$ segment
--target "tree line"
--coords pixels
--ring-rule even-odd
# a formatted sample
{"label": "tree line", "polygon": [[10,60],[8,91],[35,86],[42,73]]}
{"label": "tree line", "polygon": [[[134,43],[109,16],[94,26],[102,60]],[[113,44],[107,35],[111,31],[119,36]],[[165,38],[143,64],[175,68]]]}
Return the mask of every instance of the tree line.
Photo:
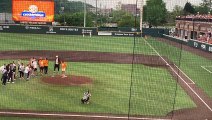
{"label": "tree line", "polygon": [[[211,10],[212,4],[211,5],[211,0],[202,0],[202,3],[199,5],[192,5],[191,3],[187,2],[184,7],[178,6],[179,5],[174,6],[173,10],[169,12],[166,8],[166,3],[162,0],[147,0],[147,4],[143,7],[143,22],[148,24],[150,27],[153,26],[157,27],[158,26],[171,26],[175,24],[175,17],[178,16],[186,15],[191,14],[208,14],[212,12]],[[137,10],[138,14],[134,15],[133,14],[126,11],[113,9],[109,15],[101,14],[101,10],[96,12],[89,12],[89,9],[95,9],[95,7],[89,4],[86,4],[87,13],[86,16],[86,26],[88,27],[101,26],[106,26],[107,23],[117,23],[118,27],[139,27],[140,18],[139,11],[138,12]],[[55,22],[57,22],[61,24],[61,25],[76,26],[83,26],[84,22],[84,3],[80,1],[58,0],[54,0],[55,2]],[[5,12],[11,12],[12,0],[1,0],[0,6],[0,13]]]}

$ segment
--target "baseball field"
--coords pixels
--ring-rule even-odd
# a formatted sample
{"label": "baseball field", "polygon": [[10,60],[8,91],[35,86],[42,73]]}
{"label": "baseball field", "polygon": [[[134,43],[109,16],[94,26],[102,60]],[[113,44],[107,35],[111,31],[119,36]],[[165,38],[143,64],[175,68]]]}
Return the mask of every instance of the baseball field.
{"label": "baseball field", "polygon": [[[185,118],[212,118],[212,100],[212,82],[211,78],[212,74],[212,58],[203,56],[212,56],[211,53],[206,53],[202,51],[198,54],[194,52],[199,50],[191,48],[187,51],[187,46],[171,42],[166,40],[154,38],[127,37],[87,36],[51,35],[29,34],[20,34],[0,33],[0,66],[21,59],[24,64],[27,64],[28,60],[33,57],[37,58],[42,57],[46,57],[50,59],[49,68],[49,73],[46,75],[39,75],[36,77],[32,77],[29,81],[16,79],[14,84],[10,83],[5,86],[1,86],[0,103],[0,113],[3,119],[18,119],[17,116],[22,117],[26,117],[43,119],[58,118],[87,119],[125,119],[132,117],[131,119],[170,119],[174,118],[178,119]],[[64,79],[58,76],[52,78],[53,70],[53,59],[57,54],[68,63],[66,73],[69,77]],[[81,104],[80,100],[86,90],[90,90],[92,95],[89,104]],[[190,111],[193,114],[190,116]]]}

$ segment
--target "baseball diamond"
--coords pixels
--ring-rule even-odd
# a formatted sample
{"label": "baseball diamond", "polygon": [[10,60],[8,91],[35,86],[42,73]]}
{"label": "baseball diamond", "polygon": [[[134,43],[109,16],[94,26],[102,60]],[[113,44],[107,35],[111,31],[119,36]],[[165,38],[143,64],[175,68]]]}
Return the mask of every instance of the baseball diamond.
{"label": "baseball diamond", "polygon": [[172,0],[59,0],[1,0],[0,5],[0,76],[1,80],[0,91],[0,120],[212,120],[212,17],[211,0],[196,0],[194,1]]}
{"label": "baseball diamond", "polygon": [[[206,94],[207,89],[204,90],[195,85],[199,82],[194,79],[181,68],[176,61],[176,59],[166,55],[162,52],[159,51],[164,49],[154,46],[162,43],[167,50],[176,50],[181,45],[178,43],[171,42],[165,39],[157,39],[160,41],[156,41],[151,38],[145,40],[141,38],[137,39],[140,48],[136,48],[137,52],[134,56],[125,50],[119,53],[115,52],[107,51],[109,49],[98,51],[87,51],[83,50],[79,51],[65,50],[21,50],[19,49],[11,51],[9,46],[6,50],[6,46],[0,53],[1,63],[12,60],[16,60],[20,59],[26,62],[29,58],[36,57],[34,58],[47,57],[50,61],[49,66],[52,66],[56,54],[68,62],[70,77],[62,79],[58,76],[52,78],[51,76],[39,76],[26,83],[20,80],[16,80],[14,85],[8,84],[4,89],[8,91],[2,94],[8,95],[12,94],[13,90],[17,89],[21,92],[20,88],[24,86],[32,84],[33,86],[31,90],[36,90],[35,94],[46,95],[51,99],[57,101],[54,97],[63,95],[67,96],[67,92],[69,91],[68,95],[73,99],[74,106],[76,106],[75,110],[70,108],[63,110],[58,106],[58,110],[47,106],[42,109],[35,109],[37,106],[16,106],[15,108],[9,105],[8,107],[2,108],[0,114],[7,116],[9,115],[18,117],[35,117],[39,118],[44,116],[48,118],[81,119],[109,119],[127,119],[126,112],[108,112],[103,109],[98,112],[90,106],[98,103],[98,99],[105,98],[100,94],[104,91],[107,91],[107,87],[103,88],[101,86],[109,85],[110,90],[115,85],[117,90],[126,89],[130,79],[122,78],[119,81],[120,75],[113,75],[113,79],[109,77],[113,72],[123,73],[123,77],[129,77],[130,66],[133,61],[134,65],[134,69],[136,73],[133,80],[134,85],[133,90],[138,91],[138,94],[143,94],[147,97],[145,101],[147,102],[152,99],[148,97],[146,93],[140,92],[139,87],[142,81],[137,80],[146,78],[147,87],[143,86],[141,88],[148,90],[152,89],[153,96],[158,97],[156,90],[170,90],[172,89],[150,88],[155,86],[158,81],[154,78],[148,77],[148,74],[153,77],[156,76],[166,81],[164,81],[161,87],[166,87],[170,86],[173,90],[175,82],[178,84],[178,94],[185,99],[189,99],[183,93],[184,90],[190,97],[193,102],[187,107],[179,105],[179,109],[172,111],[165,111],[161,114],[153,111],[149,113],[142,112],[136,106],[143,106],[139,104],[136,97],[137,92],[133,93],[132,111],[137,114],[131,114],[130,117],[134,117],[134,119],[146,119],[144,118],[153,119],[151,118],[160,119],[170,119],[173,117],[174,119],[195,118],[210,118],[211,114],[211,103],[210,92]],[[88,107],[93,109],[92,111],[88,110],[79,112],[81,109],[77,103],[77,97],[80,93],[74,94],[78,91],[82,91],[82,89],[91,89],[92,94],[91,101]],[[210,53],[202,52],[196,53],[197,49],[185,46],[182,47],[185,49],[185,54],[189,54],[186,51],[190,51],[193,56],[198,58],[201,56],[205,59],[210,59]],[[94,40],[100,37],[85,37],[81,39],[87,39]],[[43,100],[36,95],[31,97],[38,100],[42,103]],[[137,73],[145,73],[146,75],[137,76]],[[191,112],[195,114],[191,116],[186,115]],[[159,77],[159,71],[164,76]],[[26,99],[21,97],[16,97],[16,99]],[[74,40],[67,38],[70,36],[66,36],[64,39]],[[76,79],[74,83],[71,83],[72,79]],[[61,92],[52,94],[56,90]],[[63,97],[64,101],[69,100],[65,97]],[[93,94],[102,96],[99,98]],[[54,114],[55,110],[60,113]],[[167,100],[161,98],[162,102]],[[125,37],[125,42],[129,42]],[[76,85],[76,80],[80,85]],[[107,93],[104,97],[109,97]],[[176,98],[178,102],[181,98]],[[143,45],[145,50],[141,49]],[[43,91],[48,93],[39,93]],[[77,116],[78,112],[82,113]],[[126,44],[122,42],[118,44]],[[104,70],[104,74],[100,72]],[[99,77],[95,75],[99,73]],[[70,78],[70,82],[66,81]],[[123,83],[123,79],[127,84]],[[4,99],[3,95],[0,99]],[[168,101],[172,102],[172,98]],[[145,109],[149,109],[147,105]],[[52,40],[49,40],[50,45]],[[174,94],[174,91],[169,91]],[[96,86],[101,85],[100,88]],[[128,99],[123,98],[124,101]],[[7,35],[6,33],[1,35]],[[130,41],[132,38],[128,38]],[[164,85],[168,83],[168,86]],[[23,89],[27,91],[27,88]],[[44,91],[46,87],[47,91]],[[120,51],[119,47],[117,50]],[[198,112],[202,111],[201,114]],[[133,109],[137,111],[136,113]],[[95,47],[94,43],[93,47]],[[127,86],[123,87],[120,86]],[[63,89],[65,90],[58,90]]]}

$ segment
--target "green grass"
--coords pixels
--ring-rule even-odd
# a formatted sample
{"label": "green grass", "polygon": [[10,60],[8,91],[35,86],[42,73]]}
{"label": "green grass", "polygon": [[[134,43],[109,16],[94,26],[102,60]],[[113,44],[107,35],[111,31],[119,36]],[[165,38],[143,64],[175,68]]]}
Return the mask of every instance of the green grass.
{"label": "green grass", "polygon": [[211,73],[207,72],[200,67],[203,66],[212,66],[212,61],[187,51],[181,50],[178,48],[174,47],[162,42],[156,40],[152,38],[147,41],[161,54],[159,55],[161,55],[166,57],[173,61],[175,64],[179,66],[180,64],[180,69],[184,71],[196,84],[198,86],[203,89],[206,93],[207,94],[212,98],[212,91],[211,86],[212,84]]}
{"label": "green grass", "polygon": [[[47,111],[70,112],[81,112],[102,113],[123,114],[127,114],[129,109],[129,103],[131,75],[131,65],[121,64],[110,64],[88,63],[69,63],[69,68],[67,73],[70,74],[87,76],[93,79],[93,84],[88,85],[65,87],[47,84],[43,84],[39,78],[26,81],[17,80],[15,84],[10,84],[1,87],[0,102],[1,109],[13,109],[30,110]],[[157,68],[152,68],[141,65],[137,65],[136,68],[135,76],[132,80],[133,83],[132,88],[132,96],[130,110],[130,115],[157,115],[161,116],[165,115],[172,110],[175,88],[176,84],[169,73],[165,69]],[[195,105],[179,86],[177,100],[176,109],[189,108],[194,107]],[[91,100],[91,104],[87,105],[82,105],[80,102],[83,92],[88,89],[91,91],[92,95]],[[143,74],[137,74],[141,72]],[[1,61],[2,63],[6,61]],[[159,86],[158,84],[162,84]]]}
{"label": "green grass", "polygon": [[[94,78],[94,82],[93,85],[87,85],[79,87],[64,87],[66,88],[51,85],[41,84],[40,79],[35,79],[29,82],[22,81],[18,82],[14,85],[8,85],[6,89],[2,88],[3,93],[0,98],[3,102],[1,103],[1,108],[23,109],[46,110],[70,111],[81,112],[113,113],[118,114],[126,114],[128,110],[130,91],[131,65],[113,64],[75,63],[71,63],[71,74],[82,75],[88,76]],[[46,35],[24,34],[20,34],[0,33],[0,37],[1,51],[10,50],[63,50],[86,51],[111,52],[122,53],[133,53],[133,46],[134,38],[128,37],[116,37],[98,36],[86,37],[78,36]],[[135,65],[134,73],[133,76],[131,93],[132,97],[130,103],[130,114],[149,115],[164,115],[171,111],[174,102],[175,82],[166,70],[158,68],[152,68],[141,65]],[[201,66],[212,66],[212,61],[183,50],[182,51],[178,48],[169,45],[151,38],[150,37],[147,41],[162,55],[173,61],[176,65],[180,65],[180,68],[201,88],[212,98],[212,93],[211,84],[212,86],[211,74],[202,69]],[[194,104],[178,85],[175,108],[178,109],[194,107]],[[157,55],[145,42],[142,38],[136,38],[135,41],[136,44],[135,49],[135,54],[146,54]],[[91,89],[92,91],[92,104],[86,106],[82,106],[79,101],[84,90]],[[55,101],[59,102],[59,105],[56,105]],[[32,101],[35,105],[31,104]]]}
{"label": "green grass", "polygon": [[[209,72],[209,73],[212,72],[212,66],[202,66],[205,67],[207,70],[205,71],[206,73]],[[208,71],[207,71],[208,70]]]}
{"label": "green grass", "polygon": [[[132,53],[133,49],[133,42],[134,38],[133,37],[129,38],[125,37],[111,37],[99,36],[101,37],[94,36],[90,38],[90,37],[75,36],[63,35],[65,36],[59,35],[50,35],[30,34],[20,34],[0,33],[1,38],[0,36],[1,49],[2,51],[11,50],[64,50],[85,51],[90,51],[109,52],[128,53]],[[150,50],[147,45],[141,52],[146,53]],[[135,39],[139,39],[141,38],[137,38]]]}

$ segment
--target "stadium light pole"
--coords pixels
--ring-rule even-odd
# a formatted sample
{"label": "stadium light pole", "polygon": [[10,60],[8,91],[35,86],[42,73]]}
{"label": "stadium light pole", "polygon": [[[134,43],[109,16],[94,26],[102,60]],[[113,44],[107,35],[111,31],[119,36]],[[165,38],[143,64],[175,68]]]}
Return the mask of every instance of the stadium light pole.
{"label": "stadium light pole", "polygon": [[86,0],[84,0],[84,27],[86,27]]}

